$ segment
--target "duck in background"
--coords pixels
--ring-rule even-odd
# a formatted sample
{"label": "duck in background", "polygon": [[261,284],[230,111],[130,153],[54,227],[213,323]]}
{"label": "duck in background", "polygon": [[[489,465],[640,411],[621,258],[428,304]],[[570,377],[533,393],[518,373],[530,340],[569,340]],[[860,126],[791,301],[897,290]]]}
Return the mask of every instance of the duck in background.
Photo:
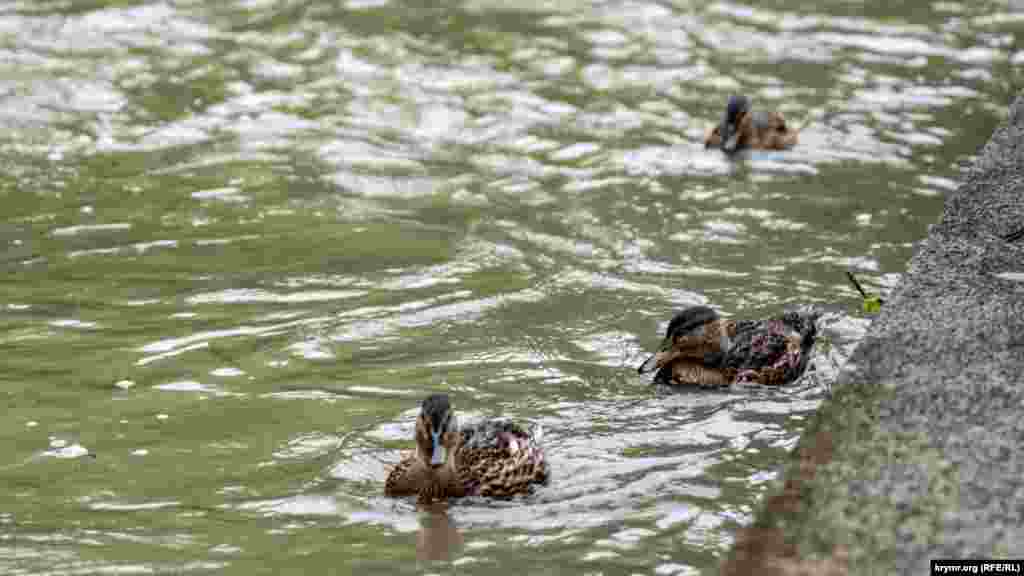
{"label": "duck in background", "polygon": [[719,387],[739,383],[753,383],[776,386],[794,382],[805,371],[815,341],[817,312],[788,312],[779,317],[762,320],[724,320],[711,308],[704,306],[694,306],[679,312],[670,322],[659,350],[638,367],[638,372],[642,374],[657,370],[655,381],[682,386]]}
{"label": "duck in background", "polygon": [[530,492],[535,485],[547,483],[549,473],[547,462],[536,438],[519,425],[507,420],[487,420],[459,428],[447,394],[434,394],[426,398],[422,403],[415,430],[416,449],[401,460],[388,476],[384,493],[389,496],[417,495],[419,503],[428,504],[433,501],[466,496],[483,496],[506,498]]}
{"label": "duck in background", "polygon": [[797,131],[787,127],[784,117],[780,112],[752,111],[749,99],[741,95],[730,96],[720,123],[708,131],[705,141],[705,148],[716,147],[730,155],[742,149],[765,150],[782,150],[794,147],[798,139]]}

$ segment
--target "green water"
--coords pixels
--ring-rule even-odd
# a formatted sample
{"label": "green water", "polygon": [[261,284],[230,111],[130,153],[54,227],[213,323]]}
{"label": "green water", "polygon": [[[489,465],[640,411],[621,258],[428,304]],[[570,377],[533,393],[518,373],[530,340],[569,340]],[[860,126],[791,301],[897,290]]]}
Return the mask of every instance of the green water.
{"label": "green water", "polygon": [[[690,574],[713,570],[759,502],[839,364],[866,329],[846,269],[883,293],[891,288],[962,172],[996,125],[1021,83],[1023,13],[1004,3],[686,2],[129,1],[0,1],[0,258],[6,277],[0,288],[0,388],[7,414],[0,424],[0,571],[6,574]],[[705,302],[734,317],[767,315],[801,302],[829,306],[813,379],[783,392],[665,394],[634,371],[675,309]],[[542,425],[553,482],[526,500],[505,503],[471,500],[437,511],[382,497],[383,478],[410,442],[418,401],[432,391],[448,391],[462,419],[502,415]],[[797,149],[730,160],[700,144],[732,92],[743,92],[804,127]]]}

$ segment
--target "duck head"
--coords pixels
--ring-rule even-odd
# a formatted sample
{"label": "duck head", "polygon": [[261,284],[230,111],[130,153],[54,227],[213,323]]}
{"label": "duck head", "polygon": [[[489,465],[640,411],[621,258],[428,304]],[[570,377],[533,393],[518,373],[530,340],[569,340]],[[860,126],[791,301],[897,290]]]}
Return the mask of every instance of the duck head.
{"label": "duck head", "polygon": [[661,368],[669,363],[680,355],[681,351],[675,344],[677,338],[699,334],[705,324],[720,319],[716,311],[708,306],[693,306],[678,313],[670,322],[666,330],[666,334],[657,352],[645,360],[638,368],[638,372],[642,374]]}
{"label": "duck head", "polygon": [[747,97],[742,95],[732,95],[729,99],[721,122],[719,126],[719,133],[721,137],[720,149],[727,153],[733,153],[738,151],[741,134],[739,126],[744,117],[750,112],[750,103]]}
{"label": "duck head", "polygon": [[419,458],[432,469],[436,470],[448,462],[456,441],[457,427],[451,406],[447,394],[434,394],[426,398],[423,402],[416,426],[416,443]]}

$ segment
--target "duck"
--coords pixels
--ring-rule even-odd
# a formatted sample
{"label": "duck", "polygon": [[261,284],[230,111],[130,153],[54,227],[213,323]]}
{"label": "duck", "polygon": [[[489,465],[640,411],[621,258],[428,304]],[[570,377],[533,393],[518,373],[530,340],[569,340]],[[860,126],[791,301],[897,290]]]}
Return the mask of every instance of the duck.
{"label": "duck", "polygon": [[489,419],[465,426],[458,425],[449,397],[445,394],[432,394],[422,401],[420,413],[416,419],[415,436],[416,449],[405,456],[390,472],[385,482],[385,495],[395,497],[417,495],[420,505],[468,496],[480,496],[506,499],[532,492],[536,486],[546,484],[549,477],[549,467],[538,439],[525,428],[507,419]]}
{"label": "duck", "polygon": [[721,122],[709,130],[705,139],[705,148],[717,147],[729,155],[743,149],[766,150],[784,150],[796,145],[798,138],[798,132],[788,127],[782,114],[775,111],[752,111],[749,99],[742,95],[734,95],[729,98]]}
{"label": "duck", "polygon": [[706,306],[692,306],[676,314],[670,322],[659,350],[644,361],[638,368],[640,375],[657,370],[655,381],[679,386],[722,387],[740,383],[780,386],[793,382],[801,376],[806,369],[816,337],[818,313],[811,311],[789,311],[778,317],[761,320],[733,320],[721,318],[713,308]]}

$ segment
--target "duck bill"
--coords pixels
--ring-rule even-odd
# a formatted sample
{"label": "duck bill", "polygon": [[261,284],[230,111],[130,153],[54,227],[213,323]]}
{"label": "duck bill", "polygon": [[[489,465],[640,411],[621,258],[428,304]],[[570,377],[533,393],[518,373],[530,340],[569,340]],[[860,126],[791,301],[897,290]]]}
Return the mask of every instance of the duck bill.
{"label": "duck bill", "polygon": [[652,371],[658,367],[657,358],[658,354],[654,354],[647,358],[637,369],[639,374],[644,374]]}
{"label": "duck bill", "polygon": [[430,461],[430,465],[435,468],[444,464],[447,456],[445,446],[441,443],[440,434],[432,434],[432,453]]}
{"label": "duck bill", "polygon": [[638,368],[638,373],[643,374],[659,369],[677,356],[677,354],[671,347],[671,342],[662,345],[661,350],[647,358]]}
{"label": "duck bill", "polygon": [[722,139],[721,148],[725,152],[730,153],[734,152],[738,149],[740,136],[740,133],[732,123],[723,123],[721,130]]}

